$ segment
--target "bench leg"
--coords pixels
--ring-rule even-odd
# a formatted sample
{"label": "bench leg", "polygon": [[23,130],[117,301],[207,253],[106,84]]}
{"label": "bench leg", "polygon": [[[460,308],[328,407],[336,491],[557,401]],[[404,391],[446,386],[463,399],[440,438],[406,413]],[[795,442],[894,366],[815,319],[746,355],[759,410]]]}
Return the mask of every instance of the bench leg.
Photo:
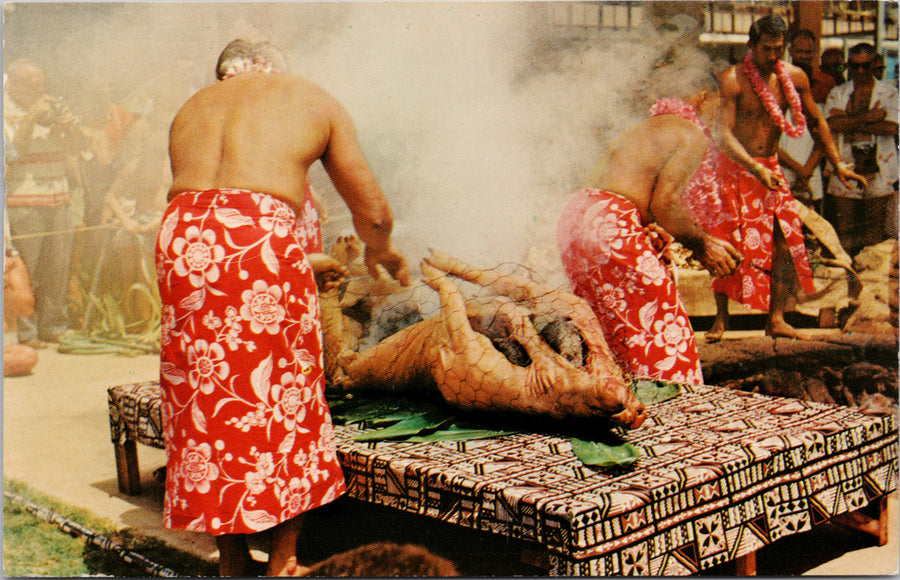
{"label": "bench leg", "polygon": [[735,559],[735,575],[740,576],[757,576],[757,571],[756,552],[754,551]]}
{"label": "bench leg", "polygon": [[861,532],[874,537],[879,547],[888,544],[889,534],[888,503],[887,496],[883,496],[872,503],[875,512],[875,516],[871,517],[858,511],[843,514],[834,518],[833,522],[843,527],[856,531]]}
{"label": "bench leg", "polygon": [[117,471],[118,487],[120,492],[129,495],[139,495],[141,492],[141,486],[136,443],[131,440],[127,440],[123,443],[114,445],[115,449],[115,456]]}

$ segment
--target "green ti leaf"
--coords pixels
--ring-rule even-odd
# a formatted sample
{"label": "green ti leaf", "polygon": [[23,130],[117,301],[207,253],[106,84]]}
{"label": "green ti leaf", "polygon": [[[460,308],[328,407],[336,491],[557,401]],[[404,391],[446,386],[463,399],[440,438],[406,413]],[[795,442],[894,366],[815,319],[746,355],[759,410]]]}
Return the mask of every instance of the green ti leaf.
{"label": "green ti leaf", "polygon": [[581,440],[573,437],[571,441],[573,451],[577,458],[587,465],[599,467],[627,467],[634,463],[641,455],[641,449],[629,442],[625,442],[615,445]]}

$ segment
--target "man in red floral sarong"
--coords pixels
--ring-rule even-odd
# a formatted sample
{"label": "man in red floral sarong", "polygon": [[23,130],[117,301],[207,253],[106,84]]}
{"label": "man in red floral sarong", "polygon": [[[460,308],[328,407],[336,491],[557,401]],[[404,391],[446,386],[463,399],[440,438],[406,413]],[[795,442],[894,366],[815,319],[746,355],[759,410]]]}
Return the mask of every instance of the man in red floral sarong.
{"label": "man in red floral sarong", "polygon": [[[180,109],[169,132],[173,182],[157,245],[157,266],[163,308],[161,374],[167,455],[167,474],[164,519],[166,527],[201,531],[216,535],[222,576],[248,576],[253,572],[246,534],[272,529],[267,576],[300,574],[296,551],[301,514],[338,498],[346,489],[337,458],[329,409],[325,399],[321,336],[316,285],[307,251],[319,249],[318,225],[308,212],[307,170],[319,159],[351,211],[358,236],[365,244],[365,262],[373,271],[379,263],[404,284],[409,284],[406,261],[391,242],[392,212],[360,150],[351,119],[336,99],[309,81],[282,73],[284,59],[271,45],[237,40],[225,47],[217,66],[217,83],[198,92]],[[341,272],[322,272],[325,278]]]}
{"label": "man in red floral sarong", "polygon": [[[808,114],[817,128],[828,159],[835,165],[838,178],[845,183],[850,179],[862,179],[843,163],[825,119],[813,99],[808,78],[801,69],[783,61],[787,25],[782,18],[772,15],[760,19],[751,26],[748,44],[750,51],[742,63],[731,67],[719,75],[722,100],[718,123],[721,153],[717,166],[722,196],[722,215],[727,218],[713,233],[730,241],[743,253],[744,261],[735,273],[712,281],[717,307],[716,319],[706,337],[708,341],[719,340],[728,326],[728,297],[749,307],[769,311],[765,334],[775,337],[809,338],[785,321],[784,315],[790,293],[797,282],[807,294],[815,291],[795,201],[779,166],[776,152],[782,131],[795,139],[803,135]],[[785,118],[784,112],[790,106],[792,123]]]}
{"label": "man in red floral sarong", "polygon": [[713,275],[726,275],[734,270],[742,258],[730,244],[707,234],[694,219],[698,209],[710,207],[709,191],[714,175],[710,157],[712,143],[699,117],[711,117],[715,110],[715,83],[708,73],[699,76],[709,82],[708,88],[697,93],[689,103],[673,100],[659,101],[654,107],[652,117],[619,136],[606,154],[606,167],[588,187],[576,193],[565,207],[556,232],[562,261],[575,294],[591,304],[617,362],[629,375],[693,384],[702,384],[702,372],[693,331],[669,269],[665,248],[673,237],[687,247]]}

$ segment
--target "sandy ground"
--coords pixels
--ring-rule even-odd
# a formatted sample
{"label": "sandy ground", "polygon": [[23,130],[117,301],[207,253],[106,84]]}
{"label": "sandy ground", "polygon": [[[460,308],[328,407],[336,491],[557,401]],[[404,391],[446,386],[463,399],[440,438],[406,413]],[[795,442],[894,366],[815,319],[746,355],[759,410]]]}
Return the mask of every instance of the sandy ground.
{"label": "sandy ground", "polygon": [[[137,529],[206,558],[213,558],[218,555],[211,537],[203,534],[166,530],[162,524],[163,485],[154,481],[153,471],[164,465],[164,451],[138,445],[144,494],[133,497],[120,494],[117,487],[113,447],[110,440],[107,406],[107,388],[112,385],[155,379],[158,375],[158,358],[154,356],[127,357],[110,355],[79,356],[60,354],[52,348],[41,350],[41,358],[32,376],[4,379],[3,444],[4,476],[22,481],[45,493],[114,521],[123,526]],[[829,556],[820,554],[814,566],[803,573],[813,575],[894,575],[898,569],[898,506],[895,492],[890,500],[891,530],[889,545],[873,548],[868,542],[857,542],[861,547],[847,551],[847,543],[839,533],[826,531],[810,540],[814,546],[842,545],[835,553],[844,554],[831,561],[822,563]],[[792,554],[786,553],[775,558],[793,558]],[[761,561],[761,573],[766,573]]]}

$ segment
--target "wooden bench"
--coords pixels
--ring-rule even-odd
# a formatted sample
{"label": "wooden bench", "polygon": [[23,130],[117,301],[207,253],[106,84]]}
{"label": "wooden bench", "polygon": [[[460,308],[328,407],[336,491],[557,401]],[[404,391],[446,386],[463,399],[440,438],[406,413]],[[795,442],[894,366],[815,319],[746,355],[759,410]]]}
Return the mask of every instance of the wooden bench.
{"label": "wooden bench", "polygon": [[[850,408],[785,399],[709,386],[687,386],[677,398],[652,406],[649,421],[628,436],[644,453],[630,470],[605,470],[588,468],[573,455],[569,438],[559,434],[521,433],[490,439],[420,443],[396,441],[359,442],[354,439],[366,430],[357,425],[335,425],[335,439],[351,497],[461,526],[523,540],[539,548],[533,559],[545,563],[548,574],[573,576],[693,574],[733,560],[739,574],[754,575],[756,550],[781,538],[832,521],[874,534],[880,546],[887,542],[886,496],[897,488],[898,433],[896,416],[870,416]],[[111,426],[121,491],[128,494],[141,492],[135,443],[163,447],[159,387],[155,382],[112,387],[109,392]],[[862,517],[860,508],[875,507],[875,517]]]}

